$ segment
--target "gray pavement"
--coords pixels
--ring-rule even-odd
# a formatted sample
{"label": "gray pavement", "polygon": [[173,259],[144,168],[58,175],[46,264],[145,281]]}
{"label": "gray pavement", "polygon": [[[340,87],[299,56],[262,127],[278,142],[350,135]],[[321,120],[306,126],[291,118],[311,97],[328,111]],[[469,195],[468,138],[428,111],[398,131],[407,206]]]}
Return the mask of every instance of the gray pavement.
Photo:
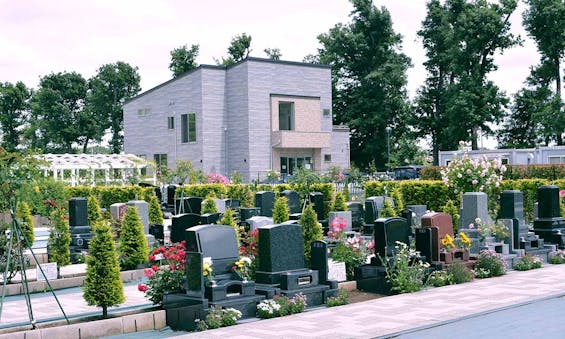
{"label": "gray pavement", "polygon": [[[173,332],[169,330],[140,333],[134,336],[141,338],[153,338],[176,335],[180,337],[211,338],[360,338],[403,336],[407,338],[420,338],[420,334],[432,338],[460,338],[499,337],[509,329],[521,328],[526,337],[538,337],[539,330],[527,330],[529,326],[519,327],[531,322],[539,323],[538,329],[545,331],[555,329],[556,337],[563,337],[562,313],[565,291],[565,265],[546,265],[541,269],[524,272],[513,272],[501,277],[479,280],[464,284],[428,289],[415,293],[386,297],[333,308],[322,308],[295,315],[240,324],[235,326],[197,333]],[[101,309],[86,305],[79,287],[56,292],[66,312],[70,316],[100,313]],[[4,327],[27,321],[27,310],[23,296],[6,297],[0,327]],[[53,297],[45,293],[33,295],[34,314],[39,321],[62,316]],[[125,285],[126,301],[121,307],[146,307],[151,305],[137,289],[136,282]]]}

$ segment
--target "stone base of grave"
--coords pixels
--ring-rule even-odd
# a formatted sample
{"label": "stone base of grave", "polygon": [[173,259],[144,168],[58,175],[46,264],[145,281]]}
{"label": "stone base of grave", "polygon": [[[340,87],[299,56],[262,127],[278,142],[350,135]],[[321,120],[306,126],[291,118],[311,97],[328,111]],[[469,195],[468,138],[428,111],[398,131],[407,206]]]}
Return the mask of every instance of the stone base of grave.
{"label": "stone base of grave", "polygon": [[196,319],[205,319],[208,308],[208,299],[200,299],[180,293],[175,294],[168,294],[164,295],[163,303],[163,307],[166,313],[166,324],[172,329],[176,331],[193,331],[196,327]]}
{"label": "stone base of grave", "polygon": [[449,251],[441,251],[440,254],[440,261],[449,264],[456,261],[468,261],[469,259],[469,253],[467,250],[461,249],[452,249]]}
{"label": "stone base of grave", "polygon": [[256,284],[256,293],[266,297],[268,299],[273,299],[275,295],[282,295],[286,296],[290,298],[297,294],[301,293],[305,295],[307,299],[307,304],[309,307],[318,306],[324,304],[328,296],[337,296],[337,289],[335,290],[335,294],[333,295],[330,294],[332,291],[328,285],[318,285],[307,287],[291,290],[286,290],[280,289],[278,284],[271,285],[265,284]]}
{"label": "stone base of grave", "polygon": [[223,308],[233,308],[239,310],[242,314],[242,318],[246,318],[255,317],[257,313],[257,304],[266,298],[262,295],[252,295],[254,296],[249,296],[229,298],[219,301],[210,302],[210,306],[220,306]]}
{"label": "stone base of grave", "polygon": [[365,265],[355,267],[355,278],[357,285],[357,290],[368,292],[386,295],[392,294],[391,287],[386,278],[386,271],[384,266]]}
{"label": "stone base of grave", "polygon": [[251,296],[255,295],[255,281],[225,280],[220,280],[215,285],[211,285],[207,284],[205,287],[205,297],[212,302],[221,301],[228,298],[235,297]]}
{"label": "stone base of grave", "polygon": [[329,288],[329,289],[324,291],[324,295],[323,297],[324,301],[327,300],[328,297],[337,297],[339,294],[339,285],[338,281],[332,280],[328,280],[326,286],[330,287]]}
{"label": "stone base of grave", "polygon": [[544,240],[545,243],[550,243],[555,244],[561,249],[565,249],[565,228],[561,228],[557,229],[534,229],[535,234]]}
{"label": "stone base of grave", "polygon": [[374,233],[374,224],[368,224],[364,223],[362,227],[362,231],[363,235],[367,235],[372,236]]}

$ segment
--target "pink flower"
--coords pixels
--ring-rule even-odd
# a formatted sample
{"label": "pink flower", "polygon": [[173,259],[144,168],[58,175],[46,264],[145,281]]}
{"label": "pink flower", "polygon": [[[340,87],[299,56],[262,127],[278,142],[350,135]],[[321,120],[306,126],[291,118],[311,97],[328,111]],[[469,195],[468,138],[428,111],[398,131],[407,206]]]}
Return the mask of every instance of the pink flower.
{"label": "pink flower", "polygon": [[565,198],[565,190],[560,190],[559,193],[559,195],[561,198]]}
{"label": "pink flower", "polygon": [[149,258],[150,261],[154,261],[155,260],[155,256],[154,255],[150,255]]}
{"label": "pink flower", "polygon": [[470,223],[468,227],[469,229],[473,229],[474,228],[474,224],[472,223]]}
{"label": "pink flower", "polygon": [[149,278],[151,278],[155,276],[155,271],[154,271],[151,269],[145,269],[144,271],[144,275]]}
{"label": "pink flower", "polygon": [[139,284],[138,285],[138,290],[142,292],[146,292],[148,289],[147,285],[141,283]]}
{"label": "pink flower", "polygon": [[151,267],[154,272],[155,270],[155,272],[159,270],[159,267],[156,265],[154,265]]}

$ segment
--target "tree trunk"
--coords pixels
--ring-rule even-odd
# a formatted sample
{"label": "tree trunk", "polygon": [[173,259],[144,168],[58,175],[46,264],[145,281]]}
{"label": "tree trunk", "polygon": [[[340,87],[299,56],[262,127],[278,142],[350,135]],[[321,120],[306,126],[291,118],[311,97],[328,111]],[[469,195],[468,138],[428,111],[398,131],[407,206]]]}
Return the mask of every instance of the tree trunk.
{"label": "tree trunk", "polygon": [[107,306],[102,306],[102,316],[105,320],[108,317]]}
{"label": "tree trunk", "polygon": [[87,137],[83,146],[83,153],[86,153],[87,151],[89,140],[89,138]]}

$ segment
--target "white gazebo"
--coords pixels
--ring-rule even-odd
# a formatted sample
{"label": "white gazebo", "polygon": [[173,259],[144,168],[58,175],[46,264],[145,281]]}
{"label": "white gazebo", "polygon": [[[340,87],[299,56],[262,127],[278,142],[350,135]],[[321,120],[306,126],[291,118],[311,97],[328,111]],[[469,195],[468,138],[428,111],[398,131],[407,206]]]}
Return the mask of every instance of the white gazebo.
{"label": "white gazebo", "polygon": [[[46,163],[42,167],[45,176],[52,175],[54,179],[62,180],[69,183],[73,186],[80,184],[93,186],[97,184],[119,184],[124,185],[133,177],[141,178],[143,169],[147,168],[149,164],[146,160],[137,156],[130,154],[45,154],[35,156]],[[155,181],[154,176],[151,180]]]}

